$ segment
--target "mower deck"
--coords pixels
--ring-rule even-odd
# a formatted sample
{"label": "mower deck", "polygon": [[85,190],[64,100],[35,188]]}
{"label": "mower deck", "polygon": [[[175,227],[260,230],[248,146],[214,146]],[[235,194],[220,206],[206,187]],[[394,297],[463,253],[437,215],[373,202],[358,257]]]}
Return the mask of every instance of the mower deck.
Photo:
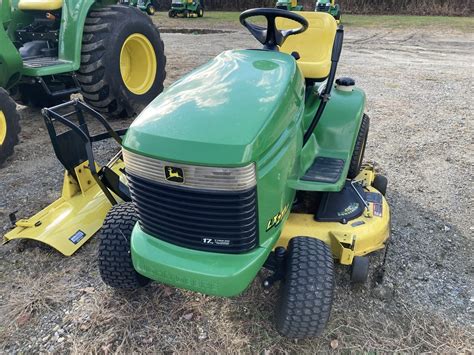
{"label": "mower deck", "polygon": [[365,200],[368,206],[360,216],[345,223],[338,222],[316,221],[314,214],[296,213],[291,213],[286,222],[276,246],[287,247],[290,240],[296,236],[307,236],[322,240],[331,247],[334,258],[344,265],[351,265],[355,256],[363,256],[372,252],[383,248],[390,235],[390,211],[389,206],[386,200],[378,190],[371,186],[375,178],[375,173],[372,166],[366,165],[355,180],[359,182],[364,188],[366,192]]}

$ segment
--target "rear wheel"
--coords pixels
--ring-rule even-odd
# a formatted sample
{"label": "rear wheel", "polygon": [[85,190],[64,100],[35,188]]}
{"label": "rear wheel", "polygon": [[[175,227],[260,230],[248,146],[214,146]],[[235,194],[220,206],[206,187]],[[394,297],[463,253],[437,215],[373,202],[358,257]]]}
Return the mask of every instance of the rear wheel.
{"label": "rear wheel", "polygon": [[138,219],[133,204],[129,202],[113,206],[106,216],[102,229],[99,236],[100,240],[98,255],[98,262],[100,274],[103,281],[108,285],[114,288],[123,289],[135,289],[147,285],[151,280],[137,273],[134,268],[132,262],[130,248],[130,242],[132,231]]}
{"label": "rear wheel", "polygon": [[349,168],[348,175],[348,179],[354,179],[360,172],[364,156],[366,144],[368,136],[370,120],[368,116],[365,113],[362,118],[361,126],[359,130]]}
{"label": "rear wheel", "polygon": [[164,47],[159,32],[152,22],[150,18],[137,9],[132,7],[114,5],[108,7],[90,10],[84,30],[81,64],[78,77],[85,101],[99,111],[117,117],[131,116],[139,112],[163,90],[163,83],[166,75],[165,70],[166,58],[164,54]]}
{"label": "rear wheel", "polygon": [[388,180],[385,176],[381,175],[376,175],[372,184],[372,186],[376,189],[384,196],[386,195],[387,188],[388,184]]}
{"label": "rear wheel", "polygon": [[20,122],[19,124],[20,117],[16,109],[16,104],[10,97],[7,91],[0,87],[0,166],[4,163],[6,159],[12,155],[14,151],[14,147],[18,142],[18,135],[20,131]]}
{"label": "rear wheel", "polygon": [[330,248],[322,241],[314,238],[304,237],[295,237],[289,241],[285,278],[280,287],[280,298],[276,314],[277,331],[284,336],[292,338],[301,338],[312,337],[320,335],[328,321],[332,305],[334,284],[334,263]]}
{"label": "rear wheel", "polygon": [[189,11],[188,10],[184,10],[183,12],[183,16],[184,18],[188,18],[189,16]]}

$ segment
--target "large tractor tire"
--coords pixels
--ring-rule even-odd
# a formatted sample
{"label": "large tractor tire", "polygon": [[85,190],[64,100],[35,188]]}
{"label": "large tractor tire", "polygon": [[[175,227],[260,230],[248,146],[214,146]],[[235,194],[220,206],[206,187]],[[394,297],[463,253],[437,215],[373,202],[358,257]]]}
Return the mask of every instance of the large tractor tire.
{"label": "large tractor tire", "polygon": [[7,91],[0,87],[0,166],[4,163],[6,159],[12,155],[14,151],[14,147],[18,142],[18,135],[20,131],[20,122],[19,124],[20,117],[16,109],[16,104],[10,97]]}
{"label": "large tractor tire", "polygon": [[114,288],[121,289],[135,289],[147,285],[151,280],[137,273],[134,268],[131,257],[130,246],[131,235],[138,218],[132,203],[131,202],[116,205],[111,208],[106,217],[99,236],[98,264],[101,277],[106,284]]}
{"label": "large tractor tire", "polygon": [[331,249],[321,240],[308,237],[295,237],[289,241],[285,277],[280,286],[280,297],[276,311],[276,326],[279,333],[286,337],[299,339],[318,336],[322,333],[328,321],[333,301],[334,282],[334,264]]}
{"label": "large tractor tire", "polygon": [[84,30],[81,63],[78,78],[84,99],[87,103],[99,111],[113,117],[122,117],[131,116],[138,113],[162,91],[166,74],[165,70],[166,60],[164,53],[164,46],[158,30],[153,24],[149,17],[136,8],[118,5],[114,5],[98,9],[92,9],[87,18]]}

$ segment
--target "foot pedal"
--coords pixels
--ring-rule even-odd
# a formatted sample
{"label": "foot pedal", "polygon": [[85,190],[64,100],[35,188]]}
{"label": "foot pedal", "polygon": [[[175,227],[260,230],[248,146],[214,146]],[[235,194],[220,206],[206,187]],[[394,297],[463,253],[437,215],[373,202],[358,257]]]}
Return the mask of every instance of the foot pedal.
{"label": "foot pedal", "polygon": [[328,183],[334,183],[339,180],[344,167],[344,160],[340,159],[323,157],[317,157],[311,166],[300,180],[307,181],[319,182]]}
{"label": "foot pedal", "polygon": [[360,217],[364,211],[365,206],[358,195],[357,192],[363,197],[365,193],[363,187],[359,184],[354,184],[354,188],[350,181],[346,181],[345,185],[340,192],[328,192],[323,195],[319,208],[315,216],[315,221],[328,222],[335,222],[346,223],[351,220]]}

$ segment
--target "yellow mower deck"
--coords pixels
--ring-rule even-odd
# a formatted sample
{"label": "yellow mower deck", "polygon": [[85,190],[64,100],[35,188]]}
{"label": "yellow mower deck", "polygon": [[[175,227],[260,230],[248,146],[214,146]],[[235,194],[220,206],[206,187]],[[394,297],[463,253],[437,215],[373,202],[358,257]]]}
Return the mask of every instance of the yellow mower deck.
{"label": "yellow mower deck", "polygon": [[[41,242],[50,246],[66,256],[70,256],[78,249],[100,229],[107,213],[112,206],[94,179],[88,167],[88,162],[85,162],[74,169],[78,178],[78,182],[66,172],[65,173],[61,197],[41,211],[30,218],[18,220],[15,228],[4,236],[4,243],[16,239],[29,239]],[[122,160],[118,160],[111,168],[117,175],[122,173],[118,170],[125,167]]]}
{"label": "yellow mower deck", "polygon": [[[312,214],[301,214],[293,213],[288,217],[281,235],[275,247],[281,246],[286,247],[290,239],[297,236],[304,236],[313,237],[322,240],[331,247],[334,258],[344,265],[351,265],[353,261],[354,256],[362,256],[377,250],[384,248],[385,244],[389,237],[390,231],[390,212],[388,204],[384,197],[382,199],[382,206],[374,206],[374,203],[369,202],[369,208],[359,217],[350,221],[346,224],[335,222],[321,222],[315,221]],[[366,190],[372,192],[379,192],[371,186],[375,177],[375,173],[373,167],[369,166],[365,166],[355,180],[361,182]],[[377,207],[375,215],[374,213],[374,207]]]}

